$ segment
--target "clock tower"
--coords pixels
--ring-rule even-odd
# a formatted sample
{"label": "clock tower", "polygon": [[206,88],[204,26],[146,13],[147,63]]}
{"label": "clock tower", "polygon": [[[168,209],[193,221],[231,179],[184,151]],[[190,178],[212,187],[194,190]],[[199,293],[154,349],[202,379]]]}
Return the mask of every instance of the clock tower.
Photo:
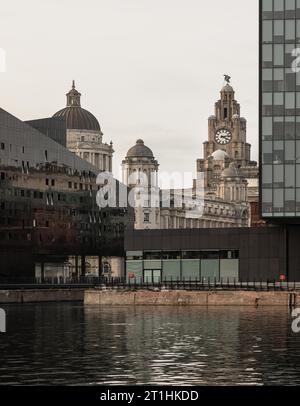
{"label": "clock tower", "polygon": [[231,85],[229,84],[230,78],[226,75],[226,85],[221,89],[220,98],[215,104],[215,114],[208,119],[208,141],[204,143],[204,160],[208,159],[215,152],[219,150],[225,151],[230,159],[235,163],[237,167],[247,167],[250,163],[251,145],[247,143],[246,136],[246,128],[247,124],[245,118],[240,117],[240,106],[235,99],[235,93]]}
{"label": "clock tower", "polygon": [[[197,173],[204,173],[204,184],[207,193],[215,193],[219,186],[222,172],[232,164],[238,171],[239,175],[247,179],[251,179],[251,185],[253,178],[257,184],[258,176],[258,170],[257,163],[251,160],[251,146],[247,141],[247,124],[246,119],[240,116],[240,105],[235,99],[235,93],[233,88],[230,84],[230,77],[225,75],[225,82],[220,92],[220,98],[215,104],[215,109],[214,114],[208,118],[208,139],[203,145],[204,151],[202,159],[197,160]],[[257,194],[257,187],[255,183],[254,190],[254,194]]]}

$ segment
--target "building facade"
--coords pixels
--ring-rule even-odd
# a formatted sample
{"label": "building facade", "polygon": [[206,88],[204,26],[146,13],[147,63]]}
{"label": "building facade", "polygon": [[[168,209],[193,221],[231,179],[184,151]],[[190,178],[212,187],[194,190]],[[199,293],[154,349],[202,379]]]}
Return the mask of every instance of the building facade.
{"label": "building facade", "polygon": [[261,214],[264,219],[271,222],[277,221],[294,222],[299,222],[300,214],[300,72],[298,59],[300,44],[300,0],[260,0],[260,124],[261,194]]}
{"label": "building facade", "polygon": [[68,265],[77,276],[86,274],[90,264],[86,258],[92,256],[102,257],[113,256],[123,256],[123,247],[124,231],[126,227],[133,227],[133,210],[117,206],[113,208],[99,208],[96,199],[99,186],[96,182],[98,171],[94,166],[79,157],[59,143],[0,108],[0,280],[29,280],[35,276],[36,264],[39,264],[40,275],[45,276],[46,264],[52,262]]}
{"label": "building facade", "polygon": [[131,203],[134,207],[135,215],[135,229],[139,230],[148,229],[160,229],[160,208],[159,199],[158,176],[159,164],[150,148],[145,145],[143,140],[139,139],[136,143],[128,152],[122,163],[122,182],[131,189]]}
{"label": "building facade", "polygon": [[72,88],[67,94],[67,106],[63,109],[54,114],[53,118],[64,118],[66,122],[67,133],[66,138],[66,145],[68,149],[97,168],[100,171],[112,172],[113,143],[108,144],[103,142],[103,134],[99,122],[93,114],[81,107],[81,95],[75,87],[75,83],[73,80]]}
{"label": "building facade", "polygon": [[[241,109],[240,104],[236,101],[234,88],[229,84],[230,78],[226,76],[227,82],[220,92],[220,98],[215,104],[215,108],[214,115],[210,116],[208,120],[208,138],[203,145],[203,158],[197,161],[197,174],[204,174],[204,185],[206,198],[216,198],[225,201],[234,201],[235,195],[238,201],[243,201],[249,203],[250,207],[250,224],[255,227],[261,222],[257,215],[259,203],[259,169],[257,163],[251,159],[251,146],[247,141],[247,122],[245,118],[241,116]],[[222,186],[224,179],[222,175],[229,167],[234,168],[237,176],[235,178],[236,182],[231,182],[231,198],[229,199],[222,193],[224,189]]]}
{"label": "building facade", "polygon": [[[228,82],[221,90],[221,96],[215,105],[215,115],[210,117],[208,121],[208,140],[204,144],[204,158],[197,161],[197,173],[200,177],[194,182],[195,186],[192,190],[160,190],[158,182],[159,174],[159,164],[150,148],[145,145],[141,139],[129,150],[122,164],[123,174],[123,182],[135,191],[135,226],[136,230],[150,229],[221,228],[255,226],[261,223],[258,214],[258,168],[257,163],[251,160],[251,145],[247,143],[247,131],[246,119],[240,117],[240,106],[235,99],[235,92]],[[201,183],[203,190],[201,215],[197,216],[190,216],[190,209],[185,200],[185,196],[190,196],[195,202],[197,195],[196,186]],[[149,196],[145,205],[140,199],[143,182],[146,176],[146,191]],[[170,196],[169,205],[165,204],[164,198],[166,194]],[[183,204],[177,205],[179,195]]]}
{"label": "building facade", "polygon": [[[159,230],[129,231],[125,233],[126,269],[127,280],[138,283],[142,282],[149,283],[185,281],[186,283],[200,281],[212,284],[216,282],[231,283],[246,282],[276,282],[278,287],[281,281],[300,282],[299,264],[300,260],[300,253],[299,249],[300,239],[299,226],[291,225],[287,227],[281,225],[270,227],[188,230]],[[288,243],[286,236],[287,232],[289,236]]]}

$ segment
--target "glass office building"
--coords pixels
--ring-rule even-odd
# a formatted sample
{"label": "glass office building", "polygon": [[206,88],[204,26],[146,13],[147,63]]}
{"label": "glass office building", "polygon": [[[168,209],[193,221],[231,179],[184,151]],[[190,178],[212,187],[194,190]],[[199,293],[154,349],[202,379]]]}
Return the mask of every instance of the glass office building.
{"label": "glass office building", "polygon": [[261,205],[262,217],[266,219],[300,219],[300,0],[260,0],[260,149],[261,171]]}

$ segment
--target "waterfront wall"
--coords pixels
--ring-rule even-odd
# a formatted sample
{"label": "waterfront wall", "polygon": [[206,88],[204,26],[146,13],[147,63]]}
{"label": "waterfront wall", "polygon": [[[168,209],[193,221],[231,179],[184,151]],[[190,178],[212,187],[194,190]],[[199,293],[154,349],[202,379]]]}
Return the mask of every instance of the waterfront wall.
{"label": "waterfront wall", "polygon": [[79,301],[83,302],[84,298],[84,289],[47,289],[43,290],[39,289],[35,290],[31,290],[0,290],[0,304],[26,303],[54,302],[64,302]]}
{"label": "waterfront wall", "polygon": [[296,293],[292,292],[257,292],[235,291],[196,292],[180,291],[164,291],[154,292],[148,291],[124,292],[112,291],[86,290],[84,296],[85,305],[125,306],[296,306],[300,305],[300,292]]}

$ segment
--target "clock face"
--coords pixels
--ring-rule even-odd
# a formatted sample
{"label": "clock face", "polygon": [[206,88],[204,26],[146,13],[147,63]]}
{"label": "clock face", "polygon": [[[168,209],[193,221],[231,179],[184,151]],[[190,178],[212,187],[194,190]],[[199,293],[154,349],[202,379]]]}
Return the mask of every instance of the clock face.
{"label": "clock face", "polygon": [[221,145],[226,145],[230,143],[232,139],[232,135],[230,131],[227,129],[220,129],[216,132],[215,137],[215,142]]}

